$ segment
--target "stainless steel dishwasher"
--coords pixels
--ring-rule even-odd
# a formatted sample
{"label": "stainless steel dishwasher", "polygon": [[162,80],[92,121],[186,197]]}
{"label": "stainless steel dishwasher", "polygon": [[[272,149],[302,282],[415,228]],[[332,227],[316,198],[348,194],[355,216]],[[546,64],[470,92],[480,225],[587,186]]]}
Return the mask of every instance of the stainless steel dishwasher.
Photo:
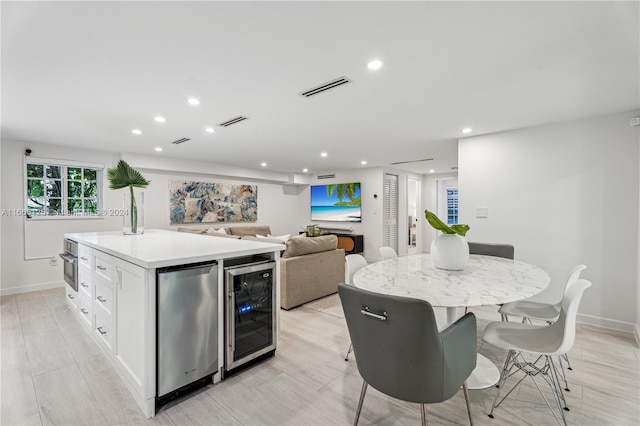
{"label": "stainless steel dishwasher", "polygon": [[156,406],[161,405],[199,386],[210,383],[213,375],[218,372],[218,266],[216,261],[158,269],[157,276],[157,393]]}

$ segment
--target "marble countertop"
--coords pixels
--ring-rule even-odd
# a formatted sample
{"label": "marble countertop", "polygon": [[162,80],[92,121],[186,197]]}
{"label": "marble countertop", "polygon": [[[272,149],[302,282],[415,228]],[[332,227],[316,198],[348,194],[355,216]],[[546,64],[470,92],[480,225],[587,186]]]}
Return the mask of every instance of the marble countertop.
{"label": "marble countertop", "polygon": [[145,230],[143,235],[124,235],[121,231],[107,232],[73,233],[65,233],[65,237],[135,264],[145,268],[154,268],[179,265],[263,253],[278,252],[285,249],[285,245],[219,237],[156,229]]}
{"label": "marble countertop", "polygon": [[356,272],[353,278],[357,287],[380,293],[418,298],[430,302],[432,306],[443,307],[461,307],[500,304],[523,299],[538,294],[549,285],[550,277],[545,271],[533,265],[518,261],[489,256],[471,255],[468,266],[463,271],[447,271],[435,268],[428,253],[400,257],[370,264]]}

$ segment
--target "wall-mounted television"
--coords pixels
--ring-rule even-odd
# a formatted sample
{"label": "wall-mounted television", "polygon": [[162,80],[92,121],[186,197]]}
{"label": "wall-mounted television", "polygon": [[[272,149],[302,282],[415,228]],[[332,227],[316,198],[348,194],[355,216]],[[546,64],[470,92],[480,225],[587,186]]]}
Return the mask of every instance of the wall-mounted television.
{"label": "wall-mounted television", "polygon": [[360,183],[355,181],[355,183],[333,184],[311,186],[311,220],[316,221],[360,222],[362,217]]}

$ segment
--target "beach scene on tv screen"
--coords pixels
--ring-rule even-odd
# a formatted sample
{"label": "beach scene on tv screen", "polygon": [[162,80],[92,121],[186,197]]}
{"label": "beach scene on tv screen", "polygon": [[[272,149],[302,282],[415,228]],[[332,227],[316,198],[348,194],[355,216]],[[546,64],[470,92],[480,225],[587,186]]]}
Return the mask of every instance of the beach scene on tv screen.
{"label": "beach scene on tv screen", "polygon": [[348,183],[344,184],[335,184],[311,186],[311,220],[326,221],[361,222],[361,202],[360,183]]}

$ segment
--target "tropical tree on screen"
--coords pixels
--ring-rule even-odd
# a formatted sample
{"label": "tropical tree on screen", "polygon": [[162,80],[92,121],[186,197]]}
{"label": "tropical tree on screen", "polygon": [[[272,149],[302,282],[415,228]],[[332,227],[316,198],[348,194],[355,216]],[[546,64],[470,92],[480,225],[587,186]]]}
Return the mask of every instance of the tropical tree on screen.
{"label": "tropical tree on screen", "polygon": [[360,187],[360,183],[349,183],[347,184],[331,184],[327,185],[327,195],[331,198],[335,192],[340,201],[343,201],[343,199],[348,198],[349,201],[356,199],[356,194]]}

